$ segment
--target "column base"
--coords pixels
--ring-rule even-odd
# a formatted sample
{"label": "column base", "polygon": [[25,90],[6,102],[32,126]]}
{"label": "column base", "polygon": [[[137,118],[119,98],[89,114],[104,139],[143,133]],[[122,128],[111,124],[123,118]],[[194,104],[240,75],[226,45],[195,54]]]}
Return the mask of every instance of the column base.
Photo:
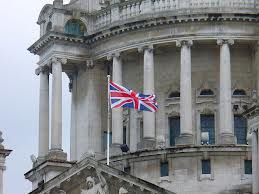
{"label": "column base", "polygon": [[192,134],[181,134],[180,136],[176,138],[176,144],[177,146],[188,145],[194,145],[194,138]]}
{"label": "column base", "polygon": [[122,153],[122,151],[120,147],[121,144],[111,144],[110,147],[110,156],[112,156],[121,155]]}
{"label": "column base", "polygon": [[223,133],[219,135],[219,144],[228,145],[235,145],[237,140],[236,141],[236,137],[231,133]]}
{"label": "column base", "polygon": [[63,153],[63,150],[56,150],[52,149],[54,150],[50,150],[46,158],[46,159],[50,160],[54,160],[67,161],[67,155],[64,151]]}
{"label": "column base", "polygon": [[152,138],[144,138],[142,141],[137,144],[137,148],[138,150],[145,149],[155,149],[156,147],[156,140]]}

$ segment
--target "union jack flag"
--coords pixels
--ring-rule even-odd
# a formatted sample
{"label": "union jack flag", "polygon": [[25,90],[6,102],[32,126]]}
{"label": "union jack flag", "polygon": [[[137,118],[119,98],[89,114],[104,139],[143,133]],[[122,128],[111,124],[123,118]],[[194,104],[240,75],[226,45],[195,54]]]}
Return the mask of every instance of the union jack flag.
{"label": "union jack flag", "polygon": [[119,85],[111,81],[110,80],[109,86],[110,90],[110,94],[111,108],[117,108],[122,107],[127,108],[131,108],[144,111],[156,112],[158,108],[158,105],[155,98],[155,95],[146,95],[139,93],[137,93],[132,90],[125,87]]}

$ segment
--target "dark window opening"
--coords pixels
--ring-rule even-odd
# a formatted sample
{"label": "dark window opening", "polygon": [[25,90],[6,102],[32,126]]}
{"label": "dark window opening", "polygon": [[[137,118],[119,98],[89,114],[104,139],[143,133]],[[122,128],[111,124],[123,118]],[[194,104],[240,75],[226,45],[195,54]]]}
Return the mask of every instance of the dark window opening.
{"label": "dark window opening", "polygon": [[214,92],[210,89],[205,89],[201,91],[200,94],[202,96],[213,96],[214,94]]}
{"label": "dark window opening", "polygon": [[52,27],[52,22],[48,22],[46,29],[46,33],[47,32],[51,31]]}
{"label": "dark window opening", "polygon": [[245,174],[252,174],[252,160],[246,160],[244,161],[245,169]]}
{"label": "dark window opening", "polygon": [[73,35],[84,36],[85,32],[86,32],[86,28],[84,24],[81,20],[77,19],[74,19],[70,20],[66,23],[65,28],[65,33],[71,34]]}
{"label": "dark window opening", "polygon": [[214,115],[200,115],[200,122],[201,128],[201,132],[208,132],[209,134],[209,141],[207,142],[202,142],[202,144],[207,144],[208,142],[211,146],[211,144],[215,144],[215,122]]}
{"label": "dark window opening", "polygon": [[173,91],[175,92],[171,92],[168,97],[169,98],[179,98],[180,96],[180,92],[178,91]]}
{"label": "dark window opening", "polygon": [[211,174],[211,165],[210,160],[202,160],[202,174]]}
{"label": "dark window opening", "polygon": [[160,169],[161,177],[169,176],[169,174],[168,161],[164,162],[161,162],[160,165]]}
{"label": "dark window opening", "polygon": [[169,124],[170,130],[169,128],[170,132],[169,130],[170,138],[170,146],[175,146],[176,140],[176,138],[180,136],[180,117],[170,117],[169,120]]}
{"label": "dark window opening", "polygon": [[246,94],[245,90],[241,89],[236,89],[235,91],[234,89],[233,95],[236,96],[245,96]]}
{"label": "dark window opening", "polygon": [[247,139],[246,141],[247,135],[247,122],[246,118],[240,115],[235,115],[234,118],[234,133],[237,139],[237,144],[247,144]]}

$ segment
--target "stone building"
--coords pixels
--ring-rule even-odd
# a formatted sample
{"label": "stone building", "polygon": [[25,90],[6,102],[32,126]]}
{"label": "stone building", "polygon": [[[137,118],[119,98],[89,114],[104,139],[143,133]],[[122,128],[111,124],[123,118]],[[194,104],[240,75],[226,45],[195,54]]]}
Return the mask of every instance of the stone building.
{"label": "stone building", "polygon": [[[30,52],[40,57],[36,74],[40,76],[39,149],[38,158],[34,162],[32,170],[24,175],[33,185],[31,194],[64,193],[71,194],[98,193],[164,193],[191,194],[250,193],[252,189],[251,135],[246,120],[242,114],[253,102],[259,92],[259,27],[258,23],[259,0],[98,0],[71,0],[69,4],[63,4],[63,0],[54,0],[53,4],[44,5],[37,22],[40,27],[40,38],[29,48]],[[112,133],[107,134],[107,74],[111,75],[114,82],[144,93],[156,93],[159,109],[156,113],[117,109],[112,110]],[[69,88],[72,98],[71,109],[70,160],[62,147],[62,73],[66,73],[70,80]],[[111,140],[111,164],[107,167],[105,154],[107,135]],[[49,75],[52,79],[51,118],[49,116]],[[122,153],[120,147],[123,143],[129,146],[129,152]],[[49,130],[49,120],[52,126]]]}

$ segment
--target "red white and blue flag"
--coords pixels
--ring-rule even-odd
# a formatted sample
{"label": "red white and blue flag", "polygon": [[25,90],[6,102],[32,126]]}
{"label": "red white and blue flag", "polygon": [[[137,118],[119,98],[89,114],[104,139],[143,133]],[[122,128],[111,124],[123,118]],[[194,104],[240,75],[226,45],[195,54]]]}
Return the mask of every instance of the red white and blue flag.
{"label": "red white and blue flag", "polygon": [[125,87],[119,85],[111,81],[110,82],[109,84],[110,94],[111,108],[117,108],[122,107],[127,108],[131,108],[144,111],[156,112],[158,108],[158,105],[156,101],[155,95],[146,95],[139,93],[137,93],[132,90]]}

